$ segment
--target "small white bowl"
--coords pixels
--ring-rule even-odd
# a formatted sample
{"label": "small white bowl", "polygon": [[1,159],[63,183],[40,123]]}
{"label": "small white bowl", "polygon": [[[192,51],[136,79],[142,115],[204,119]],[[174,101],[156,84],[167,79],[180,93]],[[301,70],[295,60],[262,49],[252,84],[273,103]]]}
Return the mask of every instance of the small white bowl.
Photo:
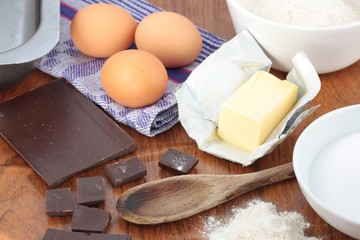
{"label": "small white bowl", "polygon": [[[243,8],[241,4],[241,0],[226,0],[236,33],[239,33],[246,28],[253,36],[264,50],[273,63],[272,67],[278,70],[287,72],[292,68],[291,59],[299,52],[304,51],[308,56],[310,60],[319,74],[333,72],[344,68],[351,65],[360,59],[360,21],[333,27],[303,27],[278,23],[259,17]],[[360,0],[353,1],[360,6]]]}
{"label": "small white bowl", "polygon": [[[335,228],[344,233],[354,238],[360,239],[360,174],[360,105],[353,105],[332,111],[322,116],[309,125],[303,132],[296,142],[293,154],[293,161],[295,174],[302,192],[308,202],[314,210],[327,222]],[[351,139],[355,136],[357,140]]]}

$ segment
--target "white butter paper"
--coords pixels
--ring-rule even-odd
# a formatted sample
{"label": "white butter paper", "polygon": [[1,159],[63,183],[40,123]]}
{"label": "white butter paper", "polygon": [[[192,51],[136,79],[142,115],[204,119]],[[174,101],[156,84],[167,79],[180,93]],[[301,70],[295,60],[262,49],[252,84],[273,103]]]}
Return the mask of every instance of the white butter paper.
{"label": "white butter paper", "polygon": [[319,76],[307,57],[303,52],[297,54],[293,59],[293,69],[287,74],[287,80],[291,81],[299,86],[298,97],[297,103],[283,120],[273,131],[264,144],[258,147],[252,152],[246,151],[219,138],[216,133],[217,129],[217,121],[221,104],[238,88],[253,75],[256,71],[261,70],[269,71],[271,66],[271,62],[256,42],[248,32],[245,30],[229,41],[225,43],[216,51],[206,59],[191,73],[186,82],[179,87],[175,93],[178,103],[180,121],[189,136],[195,140],[200,150],[204,151],[224,159],[239,163],[245,166],[250,165],[256,160],[269,153],[279,144],[308,116],[316,110],[318,106],[306,110],[307,105],[316,96],[319,91],[321,86]]}

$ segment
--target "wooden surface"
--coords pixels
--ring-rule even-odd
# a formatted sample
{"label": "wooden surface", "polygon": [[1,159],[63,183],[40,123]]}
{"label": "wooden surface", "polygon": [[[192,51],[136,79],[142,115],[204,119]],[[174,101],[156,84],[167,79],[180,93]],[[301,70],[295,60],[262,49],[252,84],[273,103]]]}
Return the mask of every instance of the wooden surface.
{"label": "wooden surface", "polygon": [[[243,167],[235,163],[229,162],[200,151],[193,140],[188,137],[180,124],[166,132],[152,138],[146,137],[127,127],[123,126],[124,130],[134,138],[138,145],[138,150],[126,158],[137,156],[143,161],[148,171],[146,178],[114,188],[106,180],[106,202],[99,207],[111,212],[112,218],[107,233],[130,233],[134,239],[147,239],[151,240],[164,239],[203,239],[204,224],[207,216],[214,216],[226,220],[230,216],[232,207],[244,207],[249,200],[260,199],[275,203],[279,211],[298,211],[313,225],[306,231],[308,235],[340,240],[351,239],[330,226],[319,217],[311,208],[304,198],[295,179],[287,181],[253,191],[220,206],[187,219],[172,223],[148,226],[142,226],[129,223],[119,217],[115,208],[116,200],[122,192],[141,183],[172,176],[172,174],[159,168],[158,163],[159,158],[170,147],[194,155],[200,159],[196,169],[191,173],[238,174],[260,170],[286,163],[291,161],[294,144],[305,127],[315,119],[327,112],[345,106],[360,103],[360,61],[343,70],[334,73],[321,75],[322,89],[311,105],[322,104],[321,108],[299,126],[294,133],[270,154],[260,159],[249,167]],[[71,217],[48,217],[45,213],[45,193],[49,188],[40,178],[4,139],[0,137],[0,240],[41,239],[47,227],[70,230]],[[229,15],[225,0],[151,0],[150,2],[165,9],[178,12],[188,17],[197,25],[227,40],[235,35]],[[35,71],[21,84],[8,90],[0,92],[0,102],[16,96],[51,81],[51,77],[39,71]],[[104,176],[104,165],[103,165],[77,175],[58,187],[70,187],[75,194],[76,184],[76,178],[80,177],[97,175]],[[271,71],[277,76],[284,77],[285,73]]]}

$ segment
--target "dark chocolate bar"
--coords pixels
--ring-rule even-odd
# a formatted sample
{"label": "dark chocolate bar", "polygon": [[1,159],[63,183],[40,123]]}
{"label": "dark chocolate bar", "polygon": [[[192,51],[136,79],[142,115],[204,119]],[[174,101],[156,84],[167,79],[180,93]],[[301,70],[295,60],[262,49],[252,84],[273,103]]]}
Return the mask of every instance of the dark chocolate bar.
{"label": "dark chocolate bar", "polygon": [[50,216],[63,216],[70,215],[73,213],[74,209],[74,199],[70,190],[70,188],[62,188],[58,189],[52,189],[47,191],[45,196],[46,200],[46,213]]}
{"label": "dark chocolate bar", "polygon": [[136,145],[133,139],[127,134],[108,116],[93,103],[64,79],[57,79],[34,90],[0,104],[0,133],[18,152],[28,163],[45,181],[51,187],[56,186],[75,174],[92,167],[122,156],[136,150]]}
{"label": "dark chocolate bar", "polygon": [[77,205],[73,213],[72,221],[71,223],[71,227],[72,231],[76,232],[97,233],[104,233],[111,219],[111,214],[108,212],[101,209],[88,207],[86,206],[81,205]]}
{"label": "dark chocolate bar", "polygon": [[104,181],[102,176],[95,176],[91,177],[77,178],[77,204],[89,206],[92,206],[104,203],[105,199]]}
{"label": "dark chocolate bar", "polygon": [[43,240],[131,240],[131,236],[126,234],[109,234],[91,233],[73,232],[67,231],[48,228],[45,233],[42,239]]}
{"label": "dark chocolate bar", "polygon": [[147,171],[140,159],[136,157],[135,157],[125,161],[119,161],[115,163],[109,164],[105,166],[105,171],[106,175],[110,180],[112,182],[113,186],[118,186],[126,183],[143,177],[147,175]]}
{"label": "dark chocolate bar", "polygon": [[174,149],[170,148],[161,158],[159,161],[159,166],[162,168],[172,172],[176,174],[185,174],[187,173],[197,165],[198,161],[196,157],[183,153]]}

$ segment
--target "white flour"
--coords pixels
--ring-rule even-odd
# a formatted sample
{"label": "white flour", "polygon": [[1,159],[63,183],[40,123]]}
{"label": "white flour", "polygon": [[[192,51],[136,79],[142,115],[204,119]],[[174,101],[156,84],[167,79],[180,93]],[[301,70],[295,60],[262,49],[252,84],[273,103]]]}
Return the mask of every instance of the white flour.
{"label": "white flour", "polygon": [[246,208],[237,208],[233,209],[233,217],[224,223],[220,220],[214,217],[208,217],[205,223],[206,232],[204,234],[207,239],[212,240],[270,240],[314,240],[319,239],[314,237],[308,237],[304,235],[304,230],[311,226],[305,221],[302,215],[296,212],[287,212],[287,211],[278,213],[274,204],[258,200],[254,200],[248,204]]}
{"label": "white flour", "polygon": [[256,15],[269,20],[280,23],[301,26],[319,27],[334,26],[348,23],[356,21],[360,21],[360,5],[355,5],[355,1],[351,0],[290,0],[238,0],[245,8]]}

